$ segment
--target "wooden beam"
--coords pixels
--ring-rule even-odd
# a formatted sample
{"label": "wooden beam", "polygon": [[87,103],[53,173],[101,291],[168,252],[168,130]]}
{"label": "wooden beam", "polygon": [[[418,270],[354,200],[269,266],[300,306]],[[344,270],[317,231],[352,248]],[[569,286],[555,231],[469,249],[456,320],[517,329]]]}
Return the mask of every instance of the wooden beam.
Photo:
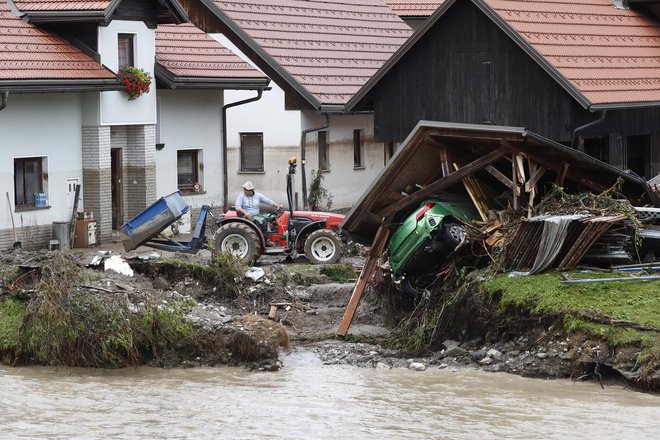
{"label": "wooden beam", "polygon": [[[481,218],[484,222],[488,222],[488,206],[486,202],[486,197],[478,180],[471,176],[467,176],[462,180],[466,190],[477,210]],[[455,163],[453,165],[454,170],[459,170],[459,166]]]}
{"label": "wooden beam", "polygon": [[524,184],[526,180],[524,166],[524,156],[520,154],[515,154],[513,161],[514,165],[516,168],[518,183],[523,184]]}
{"label": "wooden beam", "polygon": [[479,158],[448,175],[415,192],[401,200],[381,210],[378,214],[384,217],[389,217],[400,210],[420,201],[434,193],[445,189],[459,182],[465,177],[470,175],[497,160],[509,152],[509,148],[501,147]]}
{"label": "wooden beam", "polygon": [[[517,187],[518,177],[518,173],[517,162],[514,154],[512,157],[512,180],[513,184]],[[512,191],[513,197],[512,196],[513,207],[513,211],[517,211],[519,207],[519,191]]]}
{"label": "wooden beam", "polygon": [[452,173],[450,166],[451,160],[451,156],[446,146],[444,145],[439,145],[440,160],[441,162],[442,177],[445,177]]}
{"label": "wooden beam", "polygon": [[520,188],[516,185],[507,177],[496,168],[492,165],[485,166],[485,170],[511,190],[513,191],[515,189],[520,196]]}
{"label": "wooden beam", "polygon": [[378,259],[383,252],[386,243],[389,235],[389,224],[392,217],[383,218],[375,236],[367,258],[354,288],[350,299],[338,328],[337,335],[343,337],[347,334],[367,283],[370,279],[374,272]]}
{"label": "wooden beam", "polygon": [[540,179],[545,173],[547,171],[547,167],[543,166],[540,166],[534,171],[530,177],[530,178],[525,184],[525,191],[529,193],[533,190]]}
{"label": "wooden beam", "polygon": [[565,179],[567,175],[569,165],[566,161],[562,162],[562,163],[558,172],[557,178],[555,182],[557,186],[563,187]]}

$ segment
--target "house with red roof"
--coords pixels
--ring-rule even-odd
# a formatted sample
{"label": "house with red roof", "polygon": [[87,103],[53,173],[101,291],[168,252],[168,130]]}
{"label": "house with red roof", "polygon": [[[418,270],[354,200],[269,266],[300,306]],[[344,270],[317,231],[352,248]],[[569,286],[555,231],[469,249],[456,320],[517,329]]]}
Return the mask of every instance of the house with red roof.
{"label": "house with red roof", "polygon": [[649,179],[660,173],[660,23],[657,12],[659,2],[596,0],[578,0],[570,2],[555,0],[446,0],[415,34],[347,102],[347,111],[374,111],[375,141],[402,142],[420,120],[523,127],[545,137],[583,151],[601,160]]}
{"label": "house with red roof", "polygon": [[[322,172],[322,184],[333,196],[332,208],[350,207],[358,198],[364,186],[376,176],[393,152],[394,145],[373,141],[373,117],[370,112],[346,113],[345,104],[412,34],[411,28],[381,0],[183,0],[183,4],[188,13],[190,21],[242,55],[271,79],[273,90],[261,100],[241,107],[244,116],[228,119],[229,189],[238,191],[243,180],[252,180],[258,188],[280,200],[284,197],[284,174],[288,155],[296,155],[302,160],[295,181],[300,206],[307,200],[312,176]],[[255,133],[249,133],[240,121],[253,121],[260,129]],[[231,92],[237,95],[230,100],[248,99],[249,93]],[[255,144],[262,147],[262,155],[251,154]]]}
{"label": "house with red roof", "polygon": [[[5,248],[20,240],[24,247],[42,247],[49,244],[55,223],[70,222],[76,201],[75,188],[80,185],[79,209],[95,219],[93,241],[105,241],[125,222],[161,196],[180,189],[193,209],[205,204],[221,205],[227,188],[223,167],[226,163],[221,133],[225,128],[224,89],[253,90],[258,96],[268,89],[269,79],[196,27],[186,24],[186,13],[177,0],[68,1],[27,0],[0,0],[0,130],[3,134],[0,165],[0,185],[5,207],[0,212],[0,247]],[[123,67],[139,68],[136,77],[117,75]],[[139,88],[134,78],[142,80]]]}

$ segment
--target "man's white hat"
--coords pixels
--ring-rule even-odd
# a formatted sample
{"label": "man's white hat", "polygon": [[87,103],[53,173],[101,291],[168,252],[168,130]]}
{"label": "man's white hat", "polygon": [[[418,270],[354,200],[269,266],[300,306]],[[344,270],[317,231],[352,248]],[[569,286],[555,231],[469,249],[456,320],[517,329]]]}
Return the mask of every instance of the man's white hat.
{"label": "man's white hat", "polygon": [[250,181],[246,181],[242,186],[242,188],[249,190],[253,190],[254,188],[254,186],[252,182]]}

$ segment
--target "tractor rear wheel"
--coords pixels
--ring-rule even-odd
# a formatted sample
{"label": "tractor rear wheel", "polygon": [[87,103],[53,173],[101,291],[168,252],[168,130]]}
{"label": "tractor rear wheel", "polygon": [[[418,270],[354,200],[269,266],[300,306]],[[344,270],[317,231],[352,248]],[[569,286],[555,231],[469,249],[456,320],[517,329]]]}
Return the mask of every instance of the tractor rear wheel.
{"label": "tractor rear wheel", "polygon": [[304,252],[308,260],[315,264],[331,264],[335,263],[341,258],[343,251],[342,242],[336,233],[328,229],[319,229],[309,234],[304,243]]}
{"label": "tractor rear wheel", "polygon": [[216,256],[223,252],[228,252],[249,264],[253,263],[259,258],[261,251],[261,245],[259,235],[250,226],[240,223],[227,223],[218,228],[213,239],[213,255]]}

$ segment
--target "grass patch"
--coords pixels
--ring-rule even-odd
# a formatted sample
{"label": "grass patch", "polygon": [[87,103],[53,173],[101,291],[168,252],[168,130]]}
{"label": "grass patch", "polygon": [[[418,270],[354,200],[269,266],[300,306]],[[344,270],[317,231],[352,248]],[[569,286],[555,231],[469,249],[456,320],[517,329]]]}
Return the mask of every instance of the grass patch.
{"label": "grass patch", "polygon": [[26,311],[26,305],[23,303],[12,298],[6,298],[5,300],[0,302],[0,353],[6,353],[14,350],[18,337],[18,329]]}
{"label": "grass patch", "polygon": [[[614,348],[629,345],[638,345],[643,348],[642,356],[647,359],[660,358],[660,287],[660,281],[616,281],[592,283],[561,283],[563,277],[557,273],[546,273],[537,275],[510,278],[506,275],[499,275],[483,284],[484,291],[491,295],[501,295],[500,304],[517,306],[537,316],[548,314],[559,314],[564,316],[564,328],[569,333],[583,331],[604,340]],[[629,274],[613,273],[570,272],[570,279],[619,278],[633,275]]]}
{"label": "grass patch", "polygon": [[32,294],[18,329],[15,359],[21,362],[37,362],[41,364],[90,367],[121,367],[138,364],[145,361],[156,360],[176,351],[177,345],[189,342],[192,332],[192,326],[185,317],[186,303],[165,303],[153,299],[141,297],[135,301],[141,303],[137,310],[131,310],[124,294],[92,294],[77,287],[84,281],[78,266],[61,256],[56,256],[42,267],[40,280],[35,286],[36,292]]}
{"label": "grass patch", "polygon": [[328,276],[332,281],[340,283],[345,283],[350,280],[355,280],[357,277],[355,270],[351,264],[333,264],[329,265],[324,265],[320,266],[319,272],[324,275]]}

